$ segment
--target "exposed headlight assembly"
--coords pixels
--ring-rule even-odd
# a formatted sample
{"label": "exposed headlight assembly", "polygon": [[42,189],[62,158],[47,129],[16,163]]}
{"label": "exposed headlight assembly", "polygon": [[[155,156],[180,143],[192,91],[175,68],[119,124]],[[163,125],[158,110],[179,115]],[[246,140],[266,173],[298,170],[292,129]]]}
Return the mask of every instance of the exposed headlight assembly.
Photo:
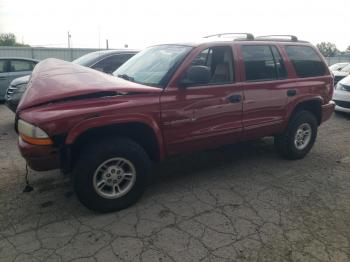
{"label": "exposed headlight assembly", "polygon": [[23,120],[19,119],[17,128],[21,139],[26,142],[30,144],[37,145],[52,145],[53,143],[52,141],[46,133],[46,132],[42,130],[42,129],[27,122]]}

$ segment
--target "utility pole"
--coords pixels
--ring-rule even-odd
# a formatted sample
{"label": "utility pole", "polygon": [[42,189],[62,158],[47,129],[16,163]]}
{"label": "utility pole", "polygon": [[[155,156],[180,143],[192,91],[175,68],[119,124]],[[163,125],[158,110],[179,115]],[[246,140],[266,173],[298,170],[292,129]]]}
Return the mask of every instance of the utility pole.
{"label": "utility pole", "polygon": [[68,32],[68,36],[67,34],[68,40],[68,48],[72,47],[71,46],[71,35],[69,31]]}
{"label": "utility pole", "polygon": [[106,48],[108,51],[109,47],[108,38],[107,40],[106,38]]}

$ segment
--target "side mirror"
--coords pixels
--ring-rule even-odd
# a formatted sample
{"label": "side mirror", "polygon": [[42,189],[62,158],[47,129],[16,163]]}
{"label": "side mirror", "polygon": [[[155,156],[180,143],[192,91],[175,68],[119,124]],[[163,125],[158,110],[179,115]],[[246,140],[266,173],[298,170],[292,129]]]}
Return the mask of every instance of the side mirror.
{"label": "side mirror", "polygon": [[211,74],[210,69],[206,66],[200,66],[196,65],[198,66],[193,66],[189,67],[187,71],[182,78],[180,82],[181,86],[186,87],[190,86],[203,85],[209,83],[209,82],[211,78]]}

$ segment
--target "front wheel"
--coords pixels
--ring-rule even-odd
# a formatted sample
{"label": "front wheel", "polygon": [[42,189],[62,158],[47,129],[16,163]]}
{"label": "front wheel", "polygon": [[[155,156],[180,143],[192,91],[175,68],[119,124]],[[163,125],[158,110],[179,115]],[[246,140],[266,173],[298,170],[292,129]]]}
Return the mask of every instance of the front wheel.
{"label": "front wheel", "polygon": [[304,158],[311,149],[316,139],[317,135],[318,124],[314,114],[308,111],[299,111],[293,115],[289,123],[287,128],[284,133],[280,135],[275,137],[275,144],[278,150],[282,156],[288,159],[300,159]]}
{"label": "front wheel", "polygon": [[150,164],[150,160],[144,149],[139,145],[133,141],[127,138],[108,138],[91,144],[82,149],[82,153],[75,166],[74,173],[74,188],[78,198],[84,205],[90,209],[101,212],[108,212],[120,210],[126,208],[134,203],[142,194],[146,188],[147,180]]}

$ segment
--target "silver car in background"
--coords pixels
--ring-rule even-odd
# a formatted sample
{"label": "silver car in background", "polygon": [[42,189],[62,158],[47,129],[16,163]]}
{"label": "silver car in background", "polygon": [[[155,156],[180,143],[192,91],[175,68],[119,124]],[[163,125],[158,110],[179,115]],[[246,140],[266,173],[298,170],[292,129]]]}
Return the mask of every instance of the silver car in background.
{"label": "silver car in background", "polygon": [[7,89],[12,81],[13,80],[19,77],[25,76],[26,75],[30,75],[35,66],[39,61],[34,59],[13,57],[14,58],[8,57],[0,57],[0,101],[6,100],[5,99],[5,94]]}
{"label": "silver car in background", "polygon": [[[88,53],[71,62],[87,67],[110,74],[116,70],[120,66],[138,52],[138,50],[122,49],[117,50],[104,50]],[[9,86],[5,96],[6,101],[5,102],[8,108],[14,112],[15,112],[23,94],[26,90],[27,84],[30,78],[30,75],[17,78],[12,81]]]}

